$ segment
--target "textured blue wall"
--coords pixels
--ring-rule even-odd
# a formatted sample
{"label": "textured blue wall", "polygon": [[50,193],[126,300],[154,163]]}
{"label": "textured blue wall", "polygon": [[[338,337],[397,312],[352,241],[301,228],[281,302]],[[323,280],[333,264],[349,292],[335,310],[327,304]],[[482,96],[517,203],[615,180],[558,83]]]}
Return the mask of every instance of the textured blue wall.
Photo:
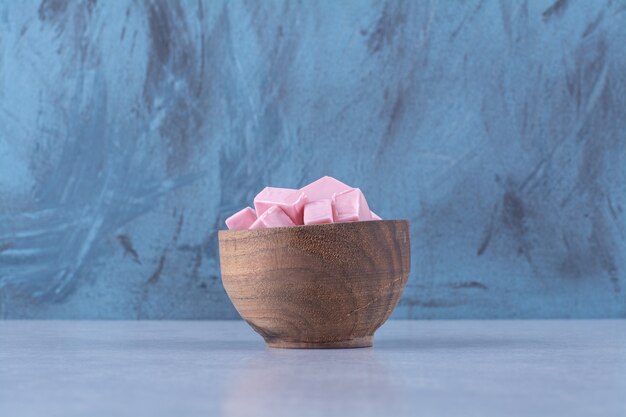
{"label": "textured blue wall", "polygon": [[363,189],[374,210],[386,218],[408,218],[412,221],[413,271],[396,318],[503,317],[626,317],[626,2],[622,1],[353,1],[109,2],[48,0],[31,2],[0,1],[0,318],[236,318],[220,283],[215,234],[228,214],[244,206],[265,185],[297,187],[328,173]]}

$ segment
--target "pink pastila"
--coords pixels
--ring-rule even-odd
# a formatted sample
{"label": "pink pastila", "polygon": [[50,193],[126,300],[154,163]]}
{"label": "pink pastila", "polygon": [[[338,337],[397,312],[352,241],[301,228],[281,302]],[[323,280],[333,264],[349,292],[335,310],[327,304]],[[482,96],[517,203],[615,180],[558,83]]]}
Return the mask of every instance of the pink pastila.
{"label": "pink pastila", "polygon": [[295,225],[303,225],[303,212],[304,206],[307,202],[307,198],[303,192],[299,190],[284,188],[266,187],[254,198],[254,205],[256,210],[257,216],[261,217],[271,206],[278,206],[289,216]]}
{"label": "pink pastila", "polygon": [[382,220],[379,216],[370,210],[367,202],[361,190],[350,186],[332,177],[326,176],[313,182],[298,190],[285,188],[267,187],[260,192],[254,199],[254,204],[256,211],[249,207],[242,210],[229,217],[226,221],[227,227],[232,230],[269,228],[274,227],[287,227],[292,226],[376,220]]}
{"label": "pink pastila", "polygon": [[371,213],[368,206],[367,202],[360,189],[355,188],[334,195],[333,199],[335,208],[335,222],[367,221],[372,219]]}
{"label": "pink pastila", "polygon": [[333,223],[333,218],[332,201],[329,199],[324,199],[320,200],[314,201],[305,205],[304,210],[304,224],[307,225],[314,224],[318,224]]}
{"label": "pink pastila", "polygon": [[249,230],[277,227],[283,227],[296,226],[290,218],[280,207],[275,205],[266,210],[250,227]]}
{"label": "pink pastila", "polygon": [[251,207],[247,207],[227,218],[225,222],[227,226],[230,230],[242,230],[247,229],[258,219],[255,212]]}
{"label": "pink pastila", "polygon": [[313,201],[325,199],[332,199],[334,194],[335,194],[352,189],[353,188],[336,179],[328,176],[325,176],[300,189],[300,191],[304,192],[310,201]]}

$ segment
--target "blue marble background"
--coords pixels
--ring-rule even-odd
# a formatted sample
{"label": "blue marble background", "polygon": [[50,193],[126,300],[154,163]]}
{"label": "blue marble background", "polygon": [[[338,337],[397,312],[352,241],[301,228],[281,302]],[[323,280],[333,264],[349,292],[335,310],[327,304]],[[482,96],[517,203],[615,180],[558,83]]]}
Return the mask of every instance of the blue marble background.
{"label": "blue marble background", "polygon": [[626,2],[622,1],[282,1],[0,1],[0,318],[237,318],[220,284],[216,234],[229,214],[250,203],[255,193],[266,185],[298,187],[325,174],[362,188],[374,210],[385,218],[408,218],[412,223],[412,275],[395,318],[626,317]]}

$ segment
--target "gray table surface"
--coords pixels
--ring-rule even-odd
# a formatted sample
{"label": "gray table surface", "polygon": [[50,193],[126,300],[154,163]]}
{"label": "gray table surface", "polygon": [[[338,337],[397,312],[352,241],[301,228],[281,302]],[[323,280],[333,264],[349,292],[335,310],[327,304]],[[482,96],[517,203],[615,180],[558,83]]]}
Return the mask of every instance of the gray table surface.
{"label": "gray table surface", "polygon": [[378,331],[374,348],[338,350],[282,350],[265,348],[262,340],[241,321],[186,322],[0,321],[0,417],[39,416],[345,416],[352,415],[409,416],[626,416],[626,320],[600,320],[596,321],[389,321]]}

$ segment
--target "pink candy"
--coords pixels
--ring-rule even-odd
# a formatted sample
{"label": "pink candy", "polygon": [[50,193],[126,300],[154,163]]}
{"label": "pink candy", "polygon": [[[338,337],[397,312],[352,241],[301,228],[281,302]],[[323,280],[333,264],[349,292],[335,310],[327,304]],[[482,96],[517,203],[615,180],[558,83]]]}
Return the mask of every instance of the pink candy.
{"label": "pink candy", "polygon": [[365,198],[360,189],[351,187],[329,176],[325,176],[299,190],[286,188],[266,187],[254,199],[255,210],[248,207],[230,216],[226,221],[227,227],[232,230],[257,229],[333,223],[376,220],[383,220],[377,215],[371,211]]}
{"label": "pink candy", "polygon": [[248,229],[259,229],[275,227],[287,227],[296,225],[284,211],[280,207],[275,205],[266,210]]}
{"label": "pink candy", "polygon": [[260,216],[267,210],[273,206],[278,206],[288,215],[295,224],[303,224],[303,210],[307,200],[306,196],[302,191],[298,190],[283,188],[266,187],[254,198],[254,205],[258,216]]}
{"label": "pink candy", "polygon": [[230,230],[240,230],[247,229],[258,219],[255,212],[251,207],[247,207],[227,218],[225,222],[227,226]]}
{"label": "pink candy", "polygon": [[336,179],[328,176],[324,176],[299,190],[305,193],[310,201],[314,201],[324,199],[332,199],[334,194],[352,189],[353,188]]}
{"label": "pink candy", "polygon": [[371,220],[372,217],[367,202],[360,189],[356,188],[334,194],[335,217],[334,215],[335,221],[340,222],[358,221]]}
{"label": "pink candy", "polygon": [[305,205],[304,210],[304,224],[307,225],[312,224],[316,224],[333,223],[334,219],[332,205],[332,201],[329,199],[323,199],[321,200],[314,201]]}

